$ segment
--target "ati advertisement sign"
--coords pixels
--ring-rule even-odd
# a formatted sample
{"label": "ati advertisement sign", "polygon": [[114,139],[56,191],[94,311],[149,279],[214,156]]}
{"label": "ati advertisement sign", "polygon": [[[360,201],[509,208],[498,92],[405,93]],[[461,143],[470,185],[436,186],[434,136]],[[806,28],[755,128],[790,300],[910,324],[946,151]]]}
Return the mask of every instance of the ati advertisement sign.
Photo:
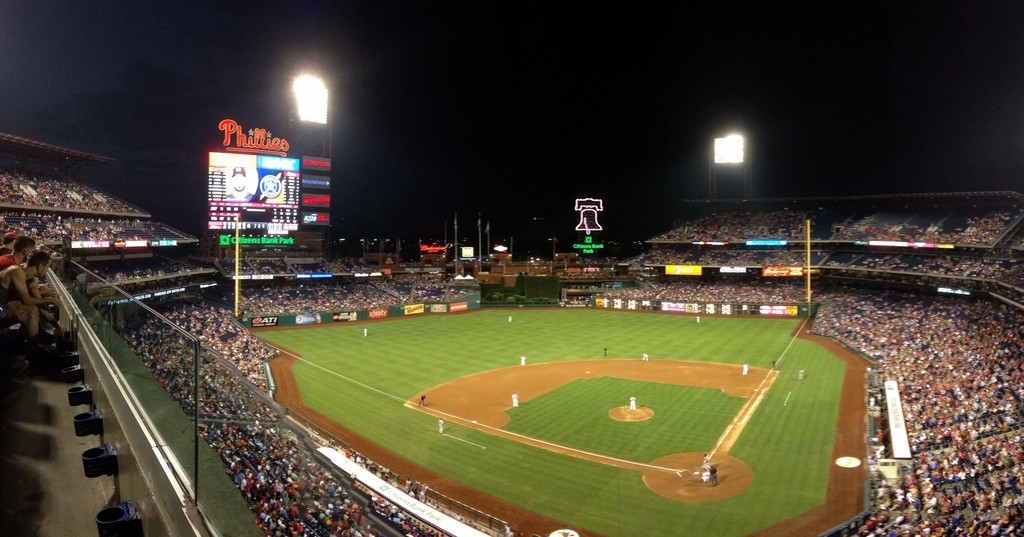
{"label": "ati advertisement sign", "polygon": [[259,327],[276,326],[278,323],[278,317],[274,316],[272,317],[256,317],[252,318],[251,325],[255,328]]}
{"label": "ati advertisement sign", "polygon": [[353,321],[357,321],[357,316],[356,312],[335,312],[332,317],[335,322]]}

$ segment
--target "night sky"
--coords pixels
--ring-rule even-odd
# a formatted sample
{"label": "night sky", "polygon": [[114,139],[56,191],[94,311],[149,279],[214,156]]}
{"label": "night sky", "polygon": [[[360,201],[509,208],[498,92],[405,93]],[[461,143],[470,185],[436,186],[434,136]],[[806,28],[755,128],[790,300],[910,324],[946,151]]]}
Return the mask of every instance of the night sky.
{"label": "night sky", "polygon": [[[80,178],[150,211],[156,219],[198,235],[205,224],[206,152],[219,148],[218,122],[226,117],[295,140],[290,82],[305,71],[325,76],[332,92],[333,236],[433,239],[452,238],[453,213],[459,213],[460,236],[475,240],[477,214],[490,223],[493,237],[573,237],[575,197],[604,198],[602,221],[609,238],[645,238],[670,228],[684,199],[706,198],[711,140],[736,131],[747,135],[755,198],[1024,189],[1024,3],[924,2],[597,3],[541,2],[178,2],[168,9],[128,1],[82,2],[9,3],[0,19],[0,131],[115,158],[117,163],[87,168]],[[741,196],[741,174],[724,170],[719,175],[719,197]]]}

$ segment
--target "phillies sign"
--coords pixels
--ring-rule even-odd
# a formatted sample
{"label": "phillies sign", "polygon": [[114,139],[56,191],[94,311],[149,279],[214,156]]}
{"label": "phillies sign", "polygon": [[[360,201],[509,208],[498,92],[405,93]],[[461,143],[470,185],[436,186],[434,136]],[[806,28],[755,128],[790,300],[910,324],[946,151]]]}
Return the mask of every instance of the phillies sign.
{"label": "phillies sign", "polygon": [[260,128],[244,130],[239,123],[231,119],[224,119],[219,123],[218,128],[223,134],[222,143],[227,151],[255,153],[272,153],[286,157],[290,144],[286,139],[274,137],[270,131]]}

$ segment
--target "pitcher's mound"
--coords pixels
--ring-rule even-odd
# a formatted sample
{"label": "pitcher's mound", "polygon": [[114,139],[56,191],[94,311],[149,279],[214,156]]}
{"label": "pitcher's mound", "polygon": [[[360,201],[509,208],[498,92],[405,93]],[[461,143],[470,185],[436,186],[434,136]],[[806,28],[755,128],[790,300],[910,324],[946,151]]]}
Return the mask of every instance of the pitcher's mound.
{"label": "pitcher's mound", "polygon": [[717,468],[717,486],[702,482],[701,475],[703,471],[703,453],[692,452],[673,454],[648,463],[654,468],[649,467],[643,470],[643,481],[651,490],[664,497],[675,500],[694,502],[709,502],[724,499],[738,494],[751,485],[754,476],[751,468],[742,460],[726,455],[712,457],[711,464]]}
{"label": "pitcher's mound", "polygon": [[641,421],[649,419],[654,416],[654,411],[651,409],[646,407],[638,406],[635,411],[631,411],[628,406],[614,407],[608,413],[610,418],[620,421],[632,422],[635,421]]}

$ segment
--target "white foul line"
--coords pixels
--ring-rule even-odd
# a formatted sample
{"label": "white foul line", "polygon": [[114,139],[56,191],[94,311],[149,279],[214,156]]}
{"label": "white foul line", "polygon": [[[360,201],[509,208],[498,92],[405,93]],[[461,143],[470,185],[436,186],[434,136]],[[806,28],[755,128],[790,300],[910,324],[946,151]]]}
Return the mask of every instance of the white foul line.
{"label": "white foul line", "polygon": [[[761,381],[755,391],[757,395],[746,402],[717,441],[710,454],[716,453],[719,448],[726,439],[733,429],[739,423],[745,423],[753,414],[755,409],[766,394],[765,384],[771,376],[771,369]],[[809,317],[804,319],[797,331],[785,348],[780,354],[776,364],[780,363],[797,338],[809,319]]]}
{"label": "white foul line", "polygon": [[790,391],[787,395],[786,400],[785,398],[784,406],[787,406],[789,398],[792,393],[792,391]]}
{"label": "white foul line", "polygon": [[443,436],[457,440],[478,447],[482,449],[486,449],[486,447],[457,437],[452,436],[444,432]]}

